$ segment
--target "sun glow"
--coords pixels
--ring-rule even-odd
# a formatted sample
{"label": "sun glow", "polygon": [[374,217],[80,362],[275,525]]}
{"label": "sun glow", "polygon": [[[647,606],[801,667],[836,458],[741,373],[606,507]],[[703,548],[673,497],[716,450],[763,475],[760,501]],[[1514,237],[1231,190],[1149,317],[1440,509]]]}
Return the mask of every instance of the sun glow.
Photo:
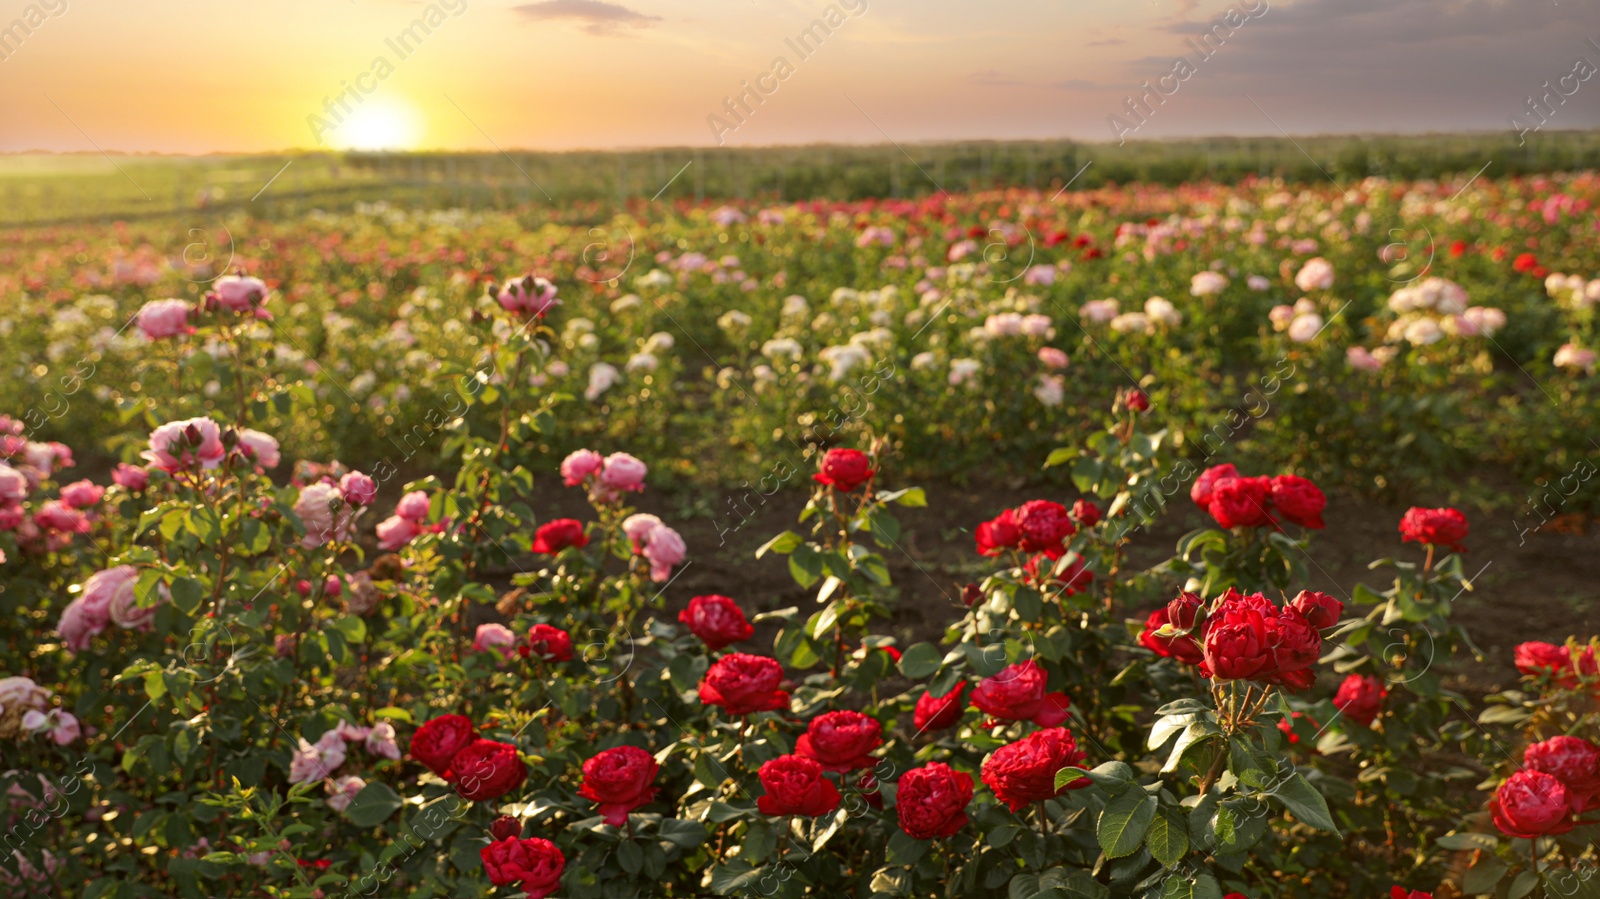
{"label": "sun glow", "polygon": [[387,99],[371,98],[365,100],[329,133],[330,143],[341,149],[368,150],[406,150],[416,148],[422,132],[421,118],[415,108],[403,102]]}

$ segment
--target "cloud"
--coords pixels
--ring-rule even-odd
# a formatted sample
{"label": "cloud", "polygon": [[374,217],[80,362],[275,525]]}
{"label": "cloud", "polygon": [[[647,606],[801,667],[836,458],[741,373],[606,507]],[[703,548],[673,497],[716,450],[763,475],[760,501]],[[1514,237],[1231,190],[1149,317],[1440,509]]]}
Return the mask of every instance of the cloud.
{"label": "cloud", "polygon": [[530,3],[512,7],[513,11],[531,20],[545,21],[558,20],[569,20],[581,23],[584,31],[596,35],[614,34],[621,25],[636,28],[647,27],[661,21],[661,17],[644,14],[621,5],[600,0],[543,0],[543,2]]}
{"label": "cloud", "polygon": [[970,83],[983,86],[1016,86],[1024,83],[993,69],[972,72],[967,78]]}
{"label": "cloud", "polygon": [[1090,41],[1086,44],[1089,46],[1112,46],[1126,43],[1125,39],[1116,37]]}

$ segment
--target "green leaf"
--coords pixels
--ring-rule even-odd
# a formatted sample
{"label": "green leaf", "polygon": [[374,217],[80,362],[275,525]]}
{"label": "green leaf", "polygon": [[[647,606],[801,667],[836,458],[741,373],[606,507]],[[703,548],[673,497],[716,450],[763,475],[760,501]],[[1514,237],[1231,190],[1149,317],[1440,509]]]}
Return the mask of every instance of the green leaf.
{"label": "green leaf", "polygon": [[908,679],[919,680],[932,676],[938,669],[942,661],[942,655],[936,647],[926,642],[919,642],[905,650],[898,664],[899,672]]}
{"label": "green leaf", "polygon": [[911,487],[893,494],[887,494],[881,497],[884,501],[892,501],[904,507],[927,507],[927,500],[925,492],[921,487]]}
{"label": "green leaf", "polygon": [[786,530],[764,544],[755,551],[755,558],[761,558],[769,551],[784,555],[788,555],[804,543],[803,538],[793,531]]}
{"label": "green leaf", "polygon": [[888,841],[886,863],[890,865],[903,866],[915,864],[929,850],[929,841],[914,839],[897,827]]}
{"label": "green leaf", "polygon": [[1140,788],[1134,787],[1126,789],[1112,799],[1101,813],[1097,827],[1097,835],[1101,846],[1108,858],[1118,858],[1132,854],[1138,849],[1155,816],[1158,800]]}
{"label": "green leaf", "polygon": [[803,544],[795,549],[789,557],[788,564],[791,576],[802,588],[809,589],[821,576],[823,568],[821,555],[811,546]]}
{"label": "green leaf", "polygon": [[1161,808],[1150,826],[1145,839],[1152,856],[1166,868],[1174,868],[1188,851],[1189,841],[1186,822],[1175,809]]}
{"label": "green leaf", "polygon": [[1443,848],[1455,850],[1471,850],[1480,849],[1492,852],[1499,844],[1499,840],[1489,834],[1477,833],[1456,833],[1442,836],[1436,840],[1436,844]]}
{"label": "green leaf", "polygon": [[354,798],[344,814],[353,823],[361,827],[374,827],[386,820],[403,805],[402,799],[395,791],[384,783],[375,781],[366,785]]}
{"label": "green leaf", "polygon": [[1339,831],[1332,818],[1324,798],[1299,772],[1284,780],[1272,794],[1278,798],[1296,819],[1312,827],[1338,835]]}
{"label": "green leaf", "polygon": [[631,840],[624,840],[618,846],[618,861],[623,870],[630,874],[638,874],[643,867],[644,853],[638,843]]}
{"label": "green leaf", "polygon": [[1222,899],[1223,895],[1218,881],[1208,873],[1201,873],[1191,878],[1176,874],[1168,879],[1162,884],[1161,899]]}

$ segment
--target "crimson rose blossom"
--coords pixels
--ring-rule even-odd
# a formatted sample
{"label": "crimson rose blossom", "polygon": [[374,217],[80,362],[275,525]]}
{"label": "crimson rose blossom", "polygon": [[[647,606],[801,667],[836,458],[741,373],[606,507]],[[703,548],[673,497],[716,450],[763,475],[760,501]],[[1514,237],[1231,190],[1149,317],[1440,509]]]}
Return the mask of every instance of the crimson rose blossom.
{"label": "crimson rose blossom", "polygon": [[905,833],[915,839],[939,839],[954,835],[969,820],[964,810],[973,798],[973,783],[969,774],[958,772],[941,762],[932,762],[925,766],[908,771],[897,781],[896,808],[899,824]]}
{"label": "crimson rose blossom", "polygon": [[1408,891],[1406,888],[1396,885],[1391,888],[1391,899],[1434,899],[1433,894],[1420,891]]}
{"label": "crimson rose blossom", "polygon": [[1571,735],[1560,735],[1532,744],[1525,749],[1524,764],[1529,769],[1546,773],[1557,778],[1568,788],[1574,812],[1581,812],[1596,806],[1597,795],[1600,795],[1600,747],[1588,740]]}
{"label": "crimson rose blossom", "polygon": [[753,633],[753,628],[748,622],[743,612],[731,598],[716,594],[691,598],[688,608],[681,612],[678,619],[684,625],[712,651],[719,650],[732,643],[748,639]]}
{"label": "crimson rose blossom", "polygon": [[1322,491],[1311,481],[1295,475],[1280,475],[1271,479],[1269,493],[1272,504],[1283,518],[1306,528],[1321,529],[1325,527],[1322,517],[1322,512],[1326,505],[1326,498]]}
{"label": "crimson rose blossom", "polygon": [[948,728],[959,722],[963,715],[962,695],[966,688],[966,683],[958,683],[953,689],[941,696],[935,696],[930,692],[925,692],[917,701],[914,712],[914,722],[918,733]]}
{"label": "crimson rose blossom", "polygon": [[1078,526],[1086,528],[1093,527],[1102,520],[1102,512],[1096,504],[1086,499],[1081,498],[1074,503],[1071,512],[1071,516],[1076,522]]}
{"label": "crimson rose blossom", "polygon": [[833,783],[824,775],[822,766],[814,760],[796,755],[784,755],[764,763],[759,770],[758,775],[766,793],[757,799],[758,808],[762,814],[773,816],[799,815],[813,817],[830,814],[838,808],[841,797]]}
{"label": "crimson rose blossom", "polygon": [[1319,592],[1303,590],[1289,602],[1289,607],[1298,612],[1315,627],[1321,630],[1335,626],[1341,618],[1344,603],[1334,597]]}
{"label": "crimson rose blossom", "polygon": [[1072,789],[1088,786],[1090,782],[1087,778],[1079,778],[1058,791],[1055,787],[1055,776],[1062,768],[1081,766],[1087,755],[1078,749],[1071,733],[1066,728],[1056,727],[1038,731],[1019,741],[997,749],[983,764],[982,780],[1014,813],[1031,803],[1052,798]]}
{"label": "crimson rose blossom", "polygon": [[1259,527],[1274,524],[1270,506],[1270,477],[1236,477],[1218,481],[1212,486],[1208,511],[1223,529]]}
{"label": "crimson rose blossom", "polygon": [[498,798],[522,785],[526,778],[527,769],[513,745],[479,738],[457,753],[451,763],[451,770],[448,778],[462,797],[475,802],[488,801]]}
{"label": "crimson rose blossom", "polygon": [[528,637],[531,653],[546,661],[563,662],[570,660],[573,655],[571,638],[565,631],[547,624],[542,623],[531,626]]}
{"label": "crimson rose blossom", "polygon": [[1586,648],[1579,658],[1580,664],[1575,664],[1571,648],[1538,641],[1519,644],[1514,650],[1514,663],[1521,674],[1532,677],[1542,675],[1552,677],[1558,685],[1569,687],[1576,685],[1580,673],[1587,677],[1596,674],[1596,661],[1592,648]]}
{"label": "crimson rose blossom", "polygon": [[619,827],[626,824],[628,814],[633,810],[650,802],[657,793],[652,783],[660,767],[649,752],[634,746],[620,746],[600,752],[586,761],[582,765],[584,779],[578,795],[596,802],[607,824]]}
{"label": "crimson rose blossom", "polygon": [[436,774],[447,778],[453,757],[476,739],[475,727],[466,716],[451,714],[431,719],[420,726],[412,738],[410,745],[410,754]]}
{"label": "crimson rose blossom", "polygon": [[516,884],[521,886],[529,899],[541,899],[557,889],[565,864],[564,854],[550,841],[540,838],[517,838],[513,837],[492,842],[479,851],[486,873],[493,884],[500,886]]}
{"label": "crimson rose blossom", "polygon": [[1453,508],[1428,509],[1414,506],[1405,513],[1399,525],[1403,542],[1414,542],[1432,545],[1445,546],[1456,552],[1465,552],[1465,547],[1461,544],[1469,532],[1469,526],[1464,514]]}
{"label": "crimson rose blossom", "polygon": [[1016,549],[1020,544],[1022,536],[1013,511],[1008,509],[992,520],[978,525],[976,532],[977,551],[986,556],[999,556],[1004,549]]}
{"label": "crimson rose blossom", "polygon": [[827,451],[820,462],[820,471],[812,477],[818,483],[831,486],[846,492],[852,491],[870,479],[875,473],[871,467],[871,460],[866,454],[858,450],[845,448],[835,448]]}
{"label": "crimson rose blossom", "polygon": [[584,547],[590,542],[582,523],[574,519],[555,519],[537,528],[534,540],[530,548],[533,553],[554,554],[570,547]]}
{"label": "crimson rose blossom", "polygon": [[700,699],[704,705],[719,705],[730,715],[742,716],[759,711],[772,711],[789,708],[789,694],[779,689],[783,676],[782,666],[774,659],[742,653],[731,653],[718,659],[711,665],[699,686]]}
{"label": "crimson rose blossom", "polygon": [[1239,473],[1234,465],[1230,463],[1224,463],[1210,468],[1203,472],[1191,487],[1191,498],[1194,503],[1203,510],[1208,510],[1212,497],[1214,485],[1220,481],[1239,477]]}
{"label": "crimson rose blossom", "polygon": [[1276,660],[1273,637],[1268,625],[1268,618],[1257,609],[1240,606],[1229,608],[1226,604],[1206,619],[1203,647],[1202,674],[1221,680],[1251,679],[1262,680],[1275,672]]}
{"label": "crimson rose blossom", "polygon": [[1021,534],[1020,547],[1023,551],[1033,553],[1045,552],[1055,558],[1061,554],[1063,541],[1077,531],[1064,505],[1046,500],[1033,500],[1026,503],[1016,511],[1016,522]]}
{"label": "crimson rose blossom", "polygon": [[1576,824],[1572,819],[1572,802],[1568,789],[1559,779],[1542,771],[1522,770],[1511,775],[1499,788],[1490,802],[1490,812],[1495,825],[1509,836],[1528,839],[1568,832]]}
{"label": "crimson rose blossom", "polygon": [[992,676],[982,680],[972,693],[972,705],[992,718],[1007,721],[1031,720],[1043,727],[1053,727],[1067,720],[1070,701],[1064,693],[1047,693],[1047,673],[1033,659],[1012,665]]}
{"label": "crimson rose blossom", "polygon": [[1375,677],[1350,674],[1341,684],[1332,702],[1341,711],[1344,717],[1364,727],[1369,727],[1381,711],[1387,692],[1381,680]]}
{"label": "crimson rose blossom", "polygon": [[861,768],[871,768],[875,762],[870,753],[881,745],[882,726],[878,721],[860,712],[847,710],[830,712],[818,716],[809,723],[807,733],[799,737],[796,746],[796,753],[821,763],[826,771],[842,773]]}

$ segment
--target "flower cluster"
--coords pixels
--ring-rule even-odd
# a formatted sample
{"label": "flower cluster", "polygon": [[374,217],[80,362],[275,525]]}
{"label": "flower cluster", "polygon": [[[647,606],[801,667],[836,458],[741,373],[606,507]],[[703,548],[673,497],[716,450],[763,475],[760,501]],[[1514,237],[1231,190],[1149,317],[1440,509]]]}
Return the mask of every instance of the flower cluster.
{"label": "flower cluster", "polygon": [[1233,464],[1225,463],[1206,469],[1191,487],[1190,497],[1196,505],[1210,514],[1221,528],[1281,527],[1280,520],[1291,522],[1305,528],[1320,529],[1324,527],[1322,513],[1326,505],[1326,497],[1314,483],[1305,478],[1290,474],[1250,477],[1240,475]]}
{"label": "flower cluster", "polygon": [[1314,680],[1313,666],[1321,654],[1324,631],[1337,625],[1343,610],[1342,601],[1321,592],[1302,591],[1281,608],[1261,594],[1243,594],[1231,588],[1207,605],[1197,595],[1187,592],[1151,614],[1140,637],[1141,644],[1159,655],[1197,666],[1202,677],[1223,681],[1245,680],[1297,690],[1309,689]]}

